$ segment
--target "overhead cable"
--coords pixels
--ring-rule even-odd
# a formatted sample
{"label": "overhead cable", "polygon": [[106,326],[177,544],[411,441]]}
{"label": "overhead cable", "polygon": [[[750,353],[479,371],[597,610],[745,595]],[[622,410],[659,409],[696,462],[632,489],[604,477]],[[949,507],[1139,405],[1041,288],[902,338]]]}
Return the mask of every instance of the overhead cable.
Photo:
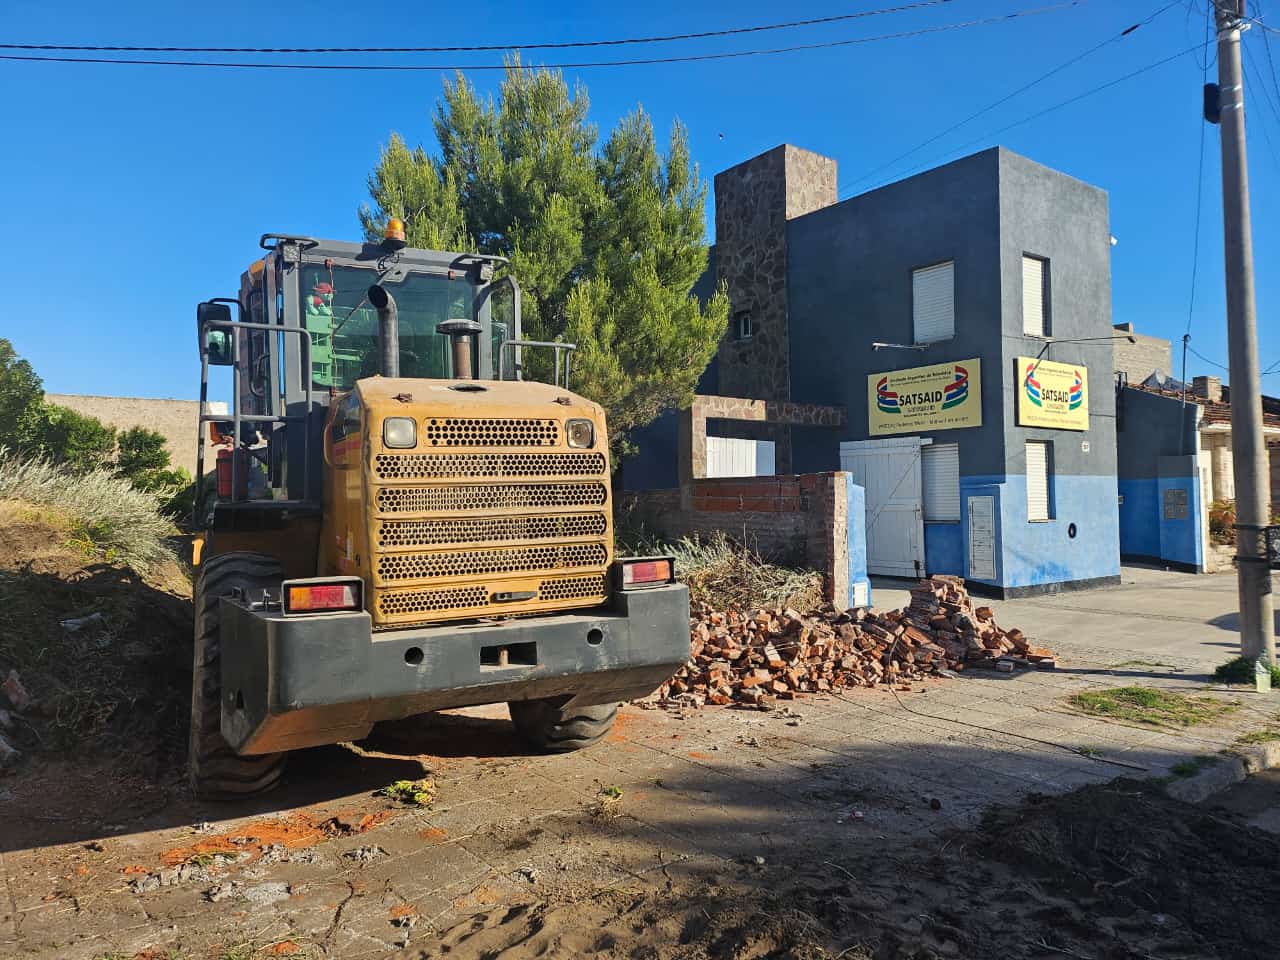
{"label": "overhead cable", "polygon": [[1002,105],[1053,76],[1072,66],[1096,52],[1130,35],[1142,27],[1150,23],[1166,11],[1179,4],[1182,0],[1174,0],[1153,13],[1145,19],[1135,23],[1075,56],[959,121],[949,126],[901,154],[871,170],[851,183],[840,195],[841,199],[853,194],[854,187],[942,138]]}
{"label": "overhead cable", "polygon": [[[958,146],[952,149],[948,154],[956,154],[1010,130],[1085,99],[1098,93],[1177,60],[1195,51],[1202,50],[1207,44],[1197,44],[1091,88],[1081,93],[1035,112]],[[915,168],[903,176],[910,176],[938,165],[937,161]],[[881,186],[894,181],[885,181]]]}
{"label": "overhead cable", "polygon": [[916,0],[901,5],[837,15],[771,24],[676,34],[577,41],[487,44],[479,45],[370,47],[250,47],[172,46],[0,43],[0,49],[40,51],[84,52],[131,52],[160,53],[279,54],[317,55],[343,53],[395,54],[457,52],[498,52],[512,50],[567,49],[645,44],[713,38],[837,23],[949,4],[955,0]]}
{"label": "overhead cable", "polygon": [[[966,28],[1010,21],[1079,6],[1085,0],[1065,0],[1055,4],[971,20],[873,36],[772,48],[667,57],[657,57],[607,61],[565,62],[529,65],[549,69],[581,69],[712,61],[845,47],[889,40],[912,38]],[[457,64],[431,64],[286,63],[251,61],[165,60],[97,57],[78,57],[2,54],[0,61],[113,65],[158,66],[192,68],[374,72],[473,71],[504,71],[510,68],[507,63]]]}

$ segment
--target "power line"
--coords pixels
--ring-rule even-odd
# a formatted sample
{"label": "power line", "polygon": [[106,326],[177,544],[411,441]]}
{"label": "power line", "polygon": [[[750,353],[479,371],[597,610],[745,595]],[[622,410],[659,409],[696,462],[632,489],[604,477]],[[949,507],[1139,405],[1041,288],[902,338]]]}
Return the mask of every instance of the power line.
{"label": "power line", "polygon": [[[1195,222],[1193,241],[1193,252],[1188,313],[1185,335],[1189,339],[1193,317],[1198,267],[1198,257],[1201,223],[1205,145],[1207,120],[1198,114],[1199,142]],[[1211,42],[1213,22],[1211,8],[1207,8],[1205,22],[1206,45]],[[1209,58],[1206,53],[1202,71],[1203,82],[1207,83],[1208,78]]]}
{"label": "power line", "polygon": [[[1231,373],[1228,367],[1207,357],[1200,353],[1187,343],[1186,349],[1202,361],[1220,370]],[[1280,374],[1280,360],[1261,371],[1261,375],[1264,376]]]}
{"label": "power line", "polygon": [[[1195,51],[1202,50],[1207,44],[1201,43],[1149,64],[1038,111],[981,136],[973,139],[952,149],[950,153],[955,154],[1003,133],[1084,99],[1179,59]],[[914,168],[903,177],[910,176],[936,166],[936,162]],[[881,186],[893,181],[885,181]]]}
{"label": "power line", "polygon": [[1270,67],[1272,81],[1275,90],[1278,104],[1280,102],[1280,76],[1278,76],[1276,65],[1272,55],[1269,38],[1269,32],[1265,29],[1260,31],[1263,41],[1268,63]]}
{"label": "power line", "polygon": [[1210,359],[1201,354],[1187,343],[1186,349],[1202,361],[1221,370],[1225,371],[1229,374],[1230,372],[1228,367]]}
{"label": "power line", "polygon": [[869,171],[849,185],[840,195],[840,200],[852,194],[856,185],[866,181],[881,171],[894,165],[963,126],[991,111],[1053,76],[1072,66],[1107,46],[1131,34],[1154,20],[1169,9],[1179,4],[1182,0],[1175,0],[1157,10],[1147,18],[1132,25],[1068,60],[965,118],[955,123],[894,158]]}
{"label": "power line", "polygon": [[474,45],[399,47],[235,47],[103,45],[0,43],[0,49],[42,51],[89,52],[111,52],[257,54],[301,54],[368,53],[386,54],[458,52],[497,52],[518,49],[567,49],[631,45],[713,38],[837,23],[931,7],[953,2],[953,0],[918,0],[897,6],[788,22],[678,34],[581,41],[514,43]]}
{"label": "power line", "polygon": [[[1244,66],[1251,79],[1261,91],[1261,100],[1269,109],[1276,122],[1280,125],[1280,109],[1272,100],[1270,92],[1261,77],[1261,71],[1257,68],[1250,50],[1245,45],[1241,44],[1244,54]],[[1268,124],[1261,120],[1258,125],[1262,131],[1272,158],[1280,171],[1280,156],[1272,139]]]}
{"label": "power line", "polygon": [[[1066,0],[1055,4],[972,20],[874,36],[772,48],[696,55],[585,62],[564,62],[537,65],[549,69],[579,69],[711,61],[844,47],[889,40],[910,38],[1002,22],[1043,14],[1081,5],[1086,0]],[[375,72],[465,71],[502,71],[508,69],[508,64],[466,64],[444,65],[404,64],[341,64],[207,61],[203,60],[166,60],[90,57],[64,57],[6,54],[0,56],[1,61],[208,68]]]}

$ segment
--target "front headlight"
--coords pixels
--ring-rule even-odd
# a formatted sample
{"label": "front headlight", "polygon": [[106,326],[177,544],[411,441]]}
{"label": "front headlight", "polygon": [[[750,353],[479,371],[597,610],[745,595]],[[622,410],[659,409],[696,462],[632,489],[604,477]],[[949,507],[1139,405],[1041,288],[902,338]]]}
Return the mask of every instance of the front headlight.
{"label": "front headlight", "polygon": [[574,448],[591,448],[594,444],[594,428],[591,420],[581,419],[571,419],[566,422],[566,434],[568,446]]}
{"label": "front headlight", "polygon": [[385,447],[399,449],[413,448],[416,444],[416,424],[414,419],[403,417],[385,418],[383,425],[383,440]]}

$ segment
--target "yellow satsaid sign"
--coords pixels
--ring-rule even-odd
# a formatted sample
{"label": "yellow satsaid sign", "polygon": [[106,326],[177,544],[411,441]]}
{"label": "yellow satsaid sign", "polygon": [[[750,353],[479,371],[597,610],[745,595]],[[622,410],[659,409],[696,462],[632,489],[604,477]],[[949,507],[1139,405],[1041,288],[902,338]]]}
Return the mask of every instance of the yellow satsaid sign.
{"label": "yellow satsaid sign", "polygon": [[1069,430],[1085,431],[1089,428],[1087,370],[1083,365],[1062,363],[1027,357],[1018,357],[1015,362],[1018,380],[1017,399],[1018,423],[1023,426],[1036,426]]}
{"label": "yellow satsaid sign", "polygon": [[980,360],[970,359],[868,375],[868,435],[873,436],[982,426]]}

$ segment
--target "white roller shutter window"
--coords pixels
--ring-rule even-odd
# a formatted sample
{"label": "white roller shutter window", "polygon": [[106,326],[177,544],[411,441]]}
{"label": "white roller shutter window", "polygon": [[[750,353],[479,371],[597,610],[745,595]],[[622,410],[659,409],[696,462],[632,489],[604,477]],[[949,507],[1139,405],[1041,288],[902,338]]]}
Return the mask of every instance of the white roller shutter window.
{"label": "white roller shutter window", "polygon": [[922,447],[922,470],[924,517],[925,522],[959,522],[960,516],[959,460],[957,444],[933,444]]}
{"label": "white roller shutter window", "polygon": [[954,336],[954,261],[949,261],[929,267],[914,270],[912,276],[913,317],[914,343],[926,343],[949,339]]}
{"label": "white roller shutter window", "polygon": [[1045,260],[1024,255],[1022,259],[1024,335],[1042,337],[1047,335],[1045,324]]}
{"label": "white roller shutter window", "polygon": [[1050,458],[1049,443],[1042,441],[1026,441],[1025,447],[1027,504],[1028,521],[1045,521],[1050,519],[1049,498],[1049,480]]}

